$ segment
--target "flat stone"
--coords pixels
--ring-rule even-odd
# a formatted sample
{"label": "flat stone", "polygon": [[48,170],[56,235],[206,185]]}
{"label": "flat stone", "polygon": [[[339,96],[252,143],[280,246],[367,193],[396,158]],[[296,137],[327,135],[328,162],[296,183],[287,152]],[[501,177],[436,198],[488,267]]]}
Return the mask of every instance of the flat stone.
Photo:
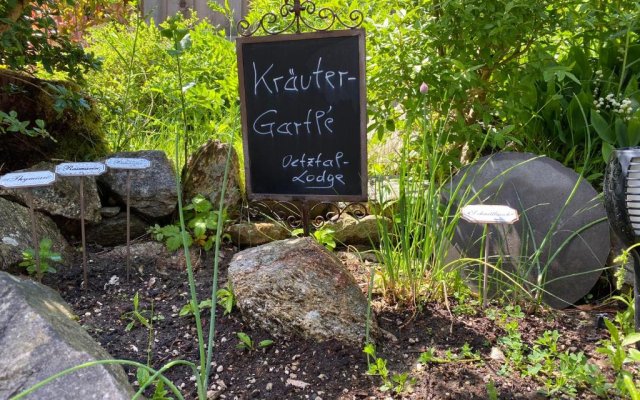
{"label": "flat stone", "polygon": [[120,213],[121,209],[121,207],[117,206],[111,206],[109,207],[103,207],[100,209],[100,213],[103,218],[112,218],[116,216]]}
{"label": "flat stone", "polygon": [[343,214],[337,221],[328,223],[324,226],[334,230],[333,238],[339,243],[346,245],[366,245],[370,246],[380,242],[379,224],[386,224],[389,228],[392,221],[383,216],[368,215],[362,218],[355,218],[347,214]]}
{"label": "flat stone", "polygon": [[229,233],[233,242],[242,247],[251,246],[257,246],[278,240],[282,240],[290,237],[291,235],[288,229],[279,223],[273,222],[258,222],[254,223],[246,222],[234,224],[227,228],[227,233]]}
{"label": "flat stone", "polygon": [[[150,168],[130,171],[131,184],[130,197],[130,205],[131,209],[149,218],[160,218],[168,216],[174,212],[177,202],[177,193],[175,172],[172,164],[164,152],[153,150],[145,150],[133,152],[122,152],[110,155],[106,158],[143,158],[151,161]],[[117,198],[120,205],[124,206],[126,203],[127,171],[119,169],[108,169],[107,173],[99,176],[97,181]]]}
{"label": "flat stone", "polygon": [[[0,242],[0,270],[8,270],[18,265],[23,259],[22,252],[29,248],[34,248],[32,231],[31,230],[31,219],[29,209],[17,203],[12,202],[3,198],[0,198]],[[49,238],[52,240],[52,247],[53,251],[60,253],[62,257],[62,265],[70,265],[73,260],[73,254],[72,250],[54,222],[51,218],[39,212],[35,212],[36,222],[36,230],[38,239]]]}
{"label": "flat stone", "polygon": [[[50,215],[77,221],[81,220],[80,199],[80,177],[67,177],[57,176],[55,181],[52,185],[26,189],[0,189],[0,195],[9,198],[26,206],[28,189],[32,192],[33,205],[36,210],[45,212]],[[98,194],[95,176],[86,176],[84,180],[84,218],[87,223],[101,221],[101,216],[100,212],[101,204]],[[30,168],[22,171],[36,171],[45,170],[54,171],[56,164],[49,162],[41,162]]]}
{"label": "flat stone", "polygon": [[[93,243],[105,246],[114,246],[122,244],[126,244],[126,212],[121,212],[115,216],[103,219],[100,223],[91,225],[86,228],[86,239],[88,243]],[[134,214],[130,215],[130,239],[133,240],[146,234],[150,224]]]}
{"label": "flat stone", "polygon": [[[233,285],[238,307],[248,324],[258,326],[270,332],[274,337],[286,337],[296,335],[320,341],[333,339],[361,347],[365,339],[367,300],[353,277],[340,262],[335,255],[309,237],[274,242],[245,250],[235,254],[229,266],[228,275]],[[377,325],[372,321],[372,332],[377,332]]]}
{"label": "flat stone", "polygon": [[[521,219],[513,225],[491,225],[489,237],[489,262],[509,273],[515,273],[529,282],[519,282],[531,292],[535,291],[533,285],[541,279],[544,289],[542,300],[551,307],[562,308],[572,304],[587,294],[597,281],[606,262],[610,247],[609,229],[602,200],[592,186],[572,170],[549,158],[526,153],[505,152],[482,158],[459,172],[452,180],[451,188],[461,187],[460,194],[468,190],[465,200],[453,199],[455,206],[474,204],[506,205],[518,210]],[[483,225],[470,223],[460,220],[452,242],[459,253],[476,259],[481,256]],[[480,272],[478,267],[463,269],[463,274],[471,287],[477,290]],[[492,269],[492,291],[513,288],[512,281],[501,285],[500,280],[506,280],[503,275]],[[502,264],[497,264],[499,254]]]}
{"label": "flat stone", "polygon": [[[175,274],[186,270],[186,262],[182,248],[170,253],[164,244],[156,241],[147,241],[131,243],[129,251],[131,259],[131,264],[133,268],[143,268],[150,265],[155,267],[155,270],[162,275]],[[127,249],[125,245],[119,245],[108,251],[93,256],[103,262],[120,263],[125,262],[127,253]],[[197,245],[190,247],[190,259],[194,270],[201,268],[204,262],[205,253]]]}
{"label": "flat stone", "polygon": [[[22,281],[4,272],[0,272],[0,349],[0,398],[5,399],[12,397],[50,376],[64,370],[91,361],[112,359],[110,355],[94,341],[84,329],[73,320],[74,316],[70,308],[56,292],[45,286],[29,280]],[[122,368],[117,365],[98,365],[76,371],[58,378],[25,398],[30,400],[47,399],[73,400],[78,399],[130,399],[134,393]]]}

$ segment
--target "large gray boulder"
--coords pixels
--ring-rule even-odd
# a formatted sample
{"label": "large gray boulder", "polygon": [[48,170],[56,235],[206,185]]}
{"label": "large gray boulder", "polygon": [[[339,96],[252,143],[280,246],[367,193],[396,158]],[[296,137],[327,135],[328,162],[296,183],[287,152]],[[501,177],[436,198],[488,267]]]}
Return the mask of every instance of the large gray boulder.
{"label": "large gray boulder", "polygon": [[[250,324],[259,326],[278,338],[296,335],[320,341],[334,339],[353,345],[361,346],[365,339],[367,300],[353,277],[333,254],[309,237],[278,241],[241,251],[234,256],[229,266],[228,275],[233,285],[238,306],[245,320]],[[374,331],[376,326],[373,321]]]}
{"label": "large gray boulder", "polygon": [[[130,195],[130,208],[144,216],[154,219],[165,217],[173,213],[177,203],[177,193],[175,172],[172,164],[163,151],[149,150],[132,152],[122,152],[110,155],[108,158],[116,157],[121,158],[143,158],[151,161],[150,168],[130,171],[131,182]],[[107,188],[109,192],[113,193],[121,204],[126,205],[127,171],[119,169],[108,169],[107,173],[98,177],[98,182]]]}
{"label": "large gray boulder", "polygon": [[[7,270],[12,267],[14,267],[22,261],[22,252],[28,248],[34,248],[33,237],[31,227],[31,219],[29,209],[23,206],[0,197],[0,270]],[[73,260],[73,255],[72,250],[58,229],[55,223],[47,216],[39,212],[35,212],[36,220],[36,230],[39,240],[49,238],[53,241],[52,250],[61,254],[62,258],[62,264],[66,265],[70,265]]]}
{"label": "large gray boulder", "polygon": [[[64,370],[90,361],[111,359],[110,355],[95,342],[82,327],[73,321],[74,316],[68,306],[57,293],[47,287],[32,281],[22,281],[4,272],[0,273],[0,323],[0,399],[6,399],[16,395],[48,377]],[[25,398],[34,400],[43,399],[69,400],[84,399],[131,399],[133,392],[121,367],[116,365],[98,365],[76,371],[58,378]]]}
{"label": "large gray boulder", "polygon": [[[42,211],[52,216],[62,217],[67,219],[80,221],[81,217],[80,202],[80,177],[67,177],[57,176],[55,182],[48,186],[37,187],[31,189],[35,209]],[[98,223],[101,219],[100,209],[101,204],[98,193],[95,177],[89,176],[84,178],[84,197],[85,221],[89,223]],[[0,195],[27,205],[26,194],[28,189],[0,189]],[[41,162],[30,168],[22,171],[40,171],[45,170],[54,171],[56,164],[49,162]]]}
{"label": "large gray boulder", "polygon": [[[518,210],[521,219],[513,225],[492,225],[489,230],[489,262],[498,267],[490,270],[492,287],[496,291],[508,291],[520,285],[535,295],[539,295],[546,304],[558,308],[569,306],[587,294],[600,276],[610,250],[610,234],[602,199],[589,183],[572,170],[549,158],[526,153],[504,152],[481,158],[473,164],[461,170],[452,180],[449,194],[458,189],[457,196],[451,200],[456,207],[468,204],[506,205]],[[453,238],[453,243],[460,254],[479,259],[483,253],[482,247],[483,225],[460,221]],[[472,288],[477,288],[482,268],[476,266],[462,270]],[[502,272],[509,274],[513,280],[506,279]]]}
{"label": "large gray boulder", "polygon": [[[229,147],[230,146],[217,140],[209,140],[190,156],[183,170],[182,178],[184,198],[187,203],[193,199],[196,195],[200,194],[207,198],[217,209],[221,192]],[[242,199],[242,194],[239,183],[239,161],[235,150],[231,147],[231,153],[224,201],[225,205],[233,214],[240,204]]]}

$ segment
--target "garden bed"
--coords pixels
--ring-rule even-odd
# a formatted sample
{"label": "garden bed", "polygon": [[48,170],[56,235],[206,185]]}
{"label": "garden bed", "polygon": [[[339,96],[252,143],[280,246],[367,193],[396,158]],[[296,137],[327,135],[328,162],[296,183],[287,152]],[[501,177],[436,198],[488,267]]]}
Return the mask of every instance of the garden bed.
{"label": "garden bed", "polygon": [[[393,387],[383,392],[384,379],[367,374],[367,360],[362,348],[346,347],[337,342],[316,343],[296,337],[274,338],[264,331],[245,324],[236,308],[224,317],[219,306],[216,324],[216,336],[209,398],[244,399],[380,399],[389,397],[413,399],[490,399],[494,387],[499,399],[543,398],[544,383],[561,384],[554,376],[544,377],[544,370],[534,379],[513,371],[527,364],[515,364],[508,353],[506,362],[503,352],[518,347],[517,338],[505,323],[515,320],[525,355],[546,331],[558,331],[557,352],[584,353],[587,359],[608,374],[604,356],[595,351],[598,341],[608,336],[606,329],[598,329],[595,325],[597,314],[604,311],[593,307],[572,308],[564,311],[541,311],[533,315],[525,315],[516,308],[496,308],[483,312],[473,299],[451,299],[450,310],[442,303],[427,303],[414,312],[390,305],[379,297],[373,303],[378,322],[384,333],[377,341],[377,357],[386,360],[391,386],[396,386],[392,378],[407,372],[404,388],[395,394]],[[79,322],[115,358],[134,360],[159,368],[174,359],[198,360],[197,335],[193,316],[178,316],[181,308],[187,303],[189,290],[185,272],[179,265],[159,272],[154,265],[138,265],[134,259],[131,280],[126,281],[125,258],[109,257],[108,249],[94,249],[89,253],[90,282],[88,291],[80,290],[82,273],[79,261],[74,268],[60,270],[54,284],[79,317]],[[185,398],[196,398],[195,381],[189,369],[177,366],[165,375],[183,391]],[[210,296],[213,259],[208,254],[201,269],[195,272],[200,301]],[[134,309],[132,299],[137,291],[139,295],[139,311],[148,317],[152,300],[155,315],[163,318],[153,321],[152,340],[149,347],[150,331],[137,320],[125,316]],[[343,254],[346,264],[366,291],[367,270]],[[225,283],[227,265],[236,249],[228,246],[224,250],[220,272],[221,287]],[[238,331],[248,334],[257,349],[238,349]],[[577,386],[578,398],[599,398],[591,390]],[[264,349],[257,348],[257,342],[272,338],[275,343]],[[135,370],[125,368],[132,383],[136,378]],[[203,311],[203,323],[209,323],[209,311]],[[558,397],[566,397],[566,393],[559,392]],[[569,372],[558,370],[559,376]],[[131,330],[125,329],[134,320]]]}

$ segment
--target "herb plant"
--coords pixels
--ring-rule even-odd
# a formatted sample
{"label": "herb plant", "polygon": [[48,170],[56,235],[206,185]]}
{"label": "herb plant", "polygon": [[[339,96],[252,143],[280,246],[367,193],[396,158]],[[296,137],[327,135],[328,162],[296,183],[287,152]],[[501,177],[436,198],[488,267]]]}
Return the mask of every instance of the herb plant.
{"label": "herb plant", "polygon": [[53,252],[52,247],[53,243],[50,238],[45,238],[40,241],[39,248],[40,267],[38,270],[34,249],[29,248],[22,253],[23,257],[23,261],[19,265],[26,268],[30,275],[35,275],[40,281],[45,273],[56,273],[56,271],[52,264],[60,262],[63,259],[59,253]]}
{"label": "herb plant", "polygon": [[136,292],[133,298],[133,310],[122,314],[121,318],[129,321],[124,331],[130,331],[138,324],[142,325],[148,329],[152,329],[152,321],[157,321],[164,320],[164,317],[160,314],[154,314],[153,311],[148,310],[140,308],[139,301],[139,294],[140,293]]}
{"label": "herb plant", "polygon": [[261,349],[266,348],[274,344],[273,340],[267,339],[261,341],[256,344],[246,333],[242,332],[238,332],[236,333],[238,340],[236,347],[241,350],[254,351],[257,349]]}

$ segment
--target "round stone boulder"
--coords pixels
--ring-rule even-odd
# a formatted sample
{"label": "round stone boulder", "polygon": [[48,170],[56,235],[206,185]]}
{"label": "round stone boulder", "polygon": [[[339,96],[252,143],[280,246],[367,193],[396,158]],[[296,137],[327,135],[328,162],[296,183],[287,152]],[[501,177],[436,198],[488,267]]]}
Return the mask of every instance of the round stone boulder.
{"label": "round stone boulder", "polygon": [[[454,211],[467,204],[506,205],[517,210],[521,218],[513,225],[488,225],[489,262],[496,267],[490,269],[490,294],[523,288],[552,307],[563,308],[571,305],[589,292],[600,276],[610,250],[610,234],[602,199],[589,183],[572,170],[549,158],[526,153],[504,152],[482,158],[459,172],[451,181],[445,200],[454,202]],[[484,225],[460,220],[452,241],[458,254],[473,258],[481,258],[484,252]],[[472,288],[477,290],[481,285],[483,268],[477,264],[463,269],[463,275]]]}
{"label": "round stone boulder", "polygon": [[[238,306],[244,318],[249,324],[258,326],[268,331],[276,337],[288,337],[295,335],[320,341],[334,339],[352,345],[361,346],[365,340],[367,300],[353,277],[333,254],[309,237],[278,241],[241,251],[234,256],[229,266],[228,275],[233,285]],[[376,330],[375,322],[372,322],[372,332]]]}
{"label": "round stone boulder", "polygon": [[[130,171],[131,186],[130,191],[130,206],[132,210],[147,218],[154,219],[165,217],[173,213],[177,204],[177,197],[176,178],[174,168],[171,162],[163,151],[153,150],[144,150],[133,152],[121,152],[108,156],[115,158],[141,158],[149,160],[151,164],[149,168]],[[124,205],[126,201],[127,171],[120,169],[108,169],[107,173],[98,176],[98,183],[110,193],[114,194],[120,204]]]}

